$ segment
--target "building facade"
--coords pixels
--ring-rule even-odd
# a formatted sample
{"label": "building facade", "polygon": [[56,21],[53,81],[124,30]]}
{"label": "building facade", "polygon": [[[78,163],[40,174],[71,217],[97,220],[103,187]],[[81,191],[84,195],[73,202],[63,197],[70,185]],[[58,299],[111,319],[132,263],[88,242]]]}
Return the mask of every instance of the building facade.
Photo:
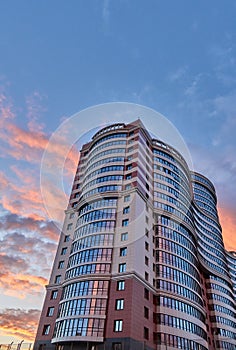
{"label": "building facade", "polygon": [[217,200],[214,187],[206,177],[191,171],[181,154],[170,146],[151,137],[141,121],[137,120],[130,124],[115,124],[98,131],[89,143],[85,144],[82,148],[62,231],[49,283],[35,341],[34,349],[126,350],[183,349],[195,350],[236,349],[235,290],[236,277],[235,254],[225,252],[216,205]]}

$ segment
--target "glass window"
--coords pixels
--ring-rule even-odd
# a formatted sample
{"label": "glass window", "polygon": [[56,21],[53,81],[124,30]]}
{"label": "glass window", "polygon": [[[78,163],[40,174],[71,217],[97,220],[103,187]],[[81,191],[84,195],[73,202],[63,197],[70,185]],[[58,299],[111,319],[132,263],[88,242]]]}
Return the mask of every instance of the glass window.
{"label": "glass window", "polygon": [[47,311],[47,316],[53,316],[54,312],[55,307],[54,309],[54,307],[49,307]]}
{"label": "glass window", "polygon": [[121,241],[126,241],[128,238],[128,232],[124,232],[126,233],[122,233],[121,236]]}
{"label": "glass window", "polygon": [[69,217],[70,219],[74,217],[75,215],[75,213],[73,212],[71,213],[70,213]]}
{"label": "glass window", "polygon": [[117,290],[125,290],[125,281],[123,280],[119,281],[117,281]]}
{"label": "glass window", "polygon": [[61,275],[57,275],[55,278],[55,282],[56,284],[60,283],[61,279]]}
{"label": "glass window", "polygon": [[132,168],[132,163],[126,166],[126,170],[131,170]]}
{"label": "glass window", "polygon": [[130,201],[130,197],[131,199],[130,195],[126,195],[125,197],[124,195],[124,202],[126,202]]}
{"label": "glass window", "polygon": [[117,310],[123,310],[124,308],[124,299],[116,299],[116,303],[115,308]]}
{"label": "glass window", "polygon": [[58,269],[62,269],[64,266],[64,261],[59,261],[58,268]]}
{"label": "glass window", "polygon": [[43,329],[43,333],[41,334],[45,335],[48,335],[50,331],[50,325],[44,325]]}
{"label": "glass window", "polygon": [[145,242],[145,248],[148,252],[149,250],[149,246],[148,242]]}
{"label": "glass window", "polygon": [[126,186],[125,184],[125,190],[127,190],[131,189],[131,184],[127,184]]}
{"label": "glass window", "polygon": [[119,264],[119,272],[125,272],[126,270],[126,263],[123,263]]}
{"label": "glass window", "polygon": [[144,307],[144,317],[148,319],[149,317],[149,309],[146,307]]}
{"label": "glass window", "polygon": [[128,180],[132,179],[132,174],[127,174],[125,177],[126,180]]}
{"label": "glass window", "polygon": [[130,211],[130,207],[128,206],[126,207],[124,207],[123,210],[123,214],[128,214]]}
{"label": "glass window", "polygon": [[148,340],[149,338],[149,329],[146,327],[144,327],[144,339]]}
{"label": "glass window", "polygon": [[126,256],[127,254],[127,247],[124,247],[120,248],[120,256]]}
{"label": "glass window", "polygon": [[144,295],[145,299],[149,300],[149,290],[146,288],[144,288]]}
{"label": "glass window", "polygon": [[65,248],[62,248],[61,253],[61,255],[65,255],[67,251],[67,247],[63,247]]}
{"label": "glass window", "polygon": [[115,320],[114,323],[114,331],[117,332],[122,332],[123,326],[123,320]]}
{"label": "glass window", "polygon": [[51,293],[51,299],[57,299],[58,294],[58,290],[53,290]]}
{"label": "glass window", "polygon": [[73,223],[69,223],[67,226],[67,230],[71,230],[73,225]]}
{"label": "glass window", "polygon": [[112,343],[112,350],[122,350],[122,343],[118,342],[120,343],[114,342],[116,343]]}
{"label": "glass window", "polygon": [[129,219],[126,219],[122,220],[122,226],[125,227],[123,226],[128,226],[129,222]]}
{"label": "glass window", "polygon": [[147,265],[148,267],[149,263],[149,259],[146,255],[145,258],[145,265]]}
{"label": "glass window", "polygon": [[70,239],[70,235],[65,235],[64,240],[64,242],[68,242]]}

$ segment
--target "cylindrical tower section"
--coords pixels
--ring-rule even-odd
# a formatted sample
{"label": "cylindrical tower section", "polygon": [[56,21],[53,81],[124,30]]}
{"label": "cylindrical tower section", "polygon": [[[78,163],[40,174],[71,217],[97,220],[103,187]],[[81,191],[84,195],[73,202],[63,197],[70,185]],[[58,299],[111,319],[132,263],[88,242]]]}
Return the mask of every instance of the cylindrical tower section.
{"label": "cylindrical tower section", "polygon": [[68,261],[58,315],[56,322],[54,336],[51,342],[56,343],[74,342],[78,341],[93,344],[104,340],[105,323],[112,259],[114,236],[116,224],[117,202],[118,195],[122,188],[125,154],[126,134],[118,131],[124,124],[117,124],[105,132],[99,132],[94,136],[93,141],[82,148],[79,169],[80,177],[75,182],[72,193],[73,198],[72,205],[78,214]]}
{"label": "cylindrical tower section", "polygon": [[205,312],[201,288],[199,266],[197,256],[197,245],[194,230],[194,220],[191,207],[192,195],[191,181],[188,166],[180,154],[169,146],[159,141],[153,140],[154,175],[154,197],[155,229],[156,283],[156,289],[155,303],[156,311],[154,317],[156,328],[155,337],[160,349],[172,348],[193,349],[199,349],[204,350],[208,349],[207,344],[207,337],[205,321]]}
{"label": "cylindrical tower section", "polygon": [[217,204],[215,190],[213,185],[207,178],[200,174],[196,173],[191,174],[193,185],[194,199],[194,203],[193,207],[195,220],[195,229],[197,236],[199,261],[202,268],[202,275],[204,282],[202,287],[206,297],[205,300],[207,304],[207,320],[211,327],[209,330],[209,343],[211,341],[213,346],[218,349],[234,349],[236,346],[236,335],[235,330],[236,326],[235,319],[235,304],[233,287],[225,252],[222,236],[222,232],[217,213]]}

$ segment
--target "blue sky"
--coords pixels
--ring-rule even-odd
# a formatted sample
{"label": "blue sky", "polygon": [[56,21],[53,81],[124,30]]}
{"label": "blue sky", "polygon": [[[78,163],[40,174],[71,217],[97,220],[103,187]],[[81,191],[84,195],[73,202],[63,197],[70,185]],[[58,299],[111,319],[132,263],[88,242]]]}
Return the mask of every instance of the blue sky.
{"label": "blue sky", "polygon": [[[3,302],[0,307],[0,342],[21,338],[30,339],[28,334],[35,331],[35,326],[43,298],[43,286],[48,278],[58,233],[44,211],[40,195],[39,174],[42,155],[51,134],[61,125],[62,121],[85,108],[102,103],[122,101],[136,103],[152,108],[166,116],[178,129],[190,149],[195,169],[209,177],[216,187],[224,235],[228,249],[236,249],[236,239],[234,235],[236,225],[235,212],[236,204],[235,187],[236,179],[235,138],[236,122],[236,2],[232,0],[223,1],[199,0],[158,1],[122,0],[18,1],[10,0],[0,3],[0,147],[1,151],[0,168],[0,186],[2,201],[0,209],[1,266],[3,275],[1,289]],[[77,156],[73,151],[69,159],[66,181],[70,182]],[[11,327],[18,320],[18,331],[11,332]],[[32,320],[32,328],[25,329],[26,320]],[[25,244],[25,251],[19,251],[19,244]],[[41,250],[45,251],[44,262],[40,257]],[[20,285],[28,292],[19,292]]]}

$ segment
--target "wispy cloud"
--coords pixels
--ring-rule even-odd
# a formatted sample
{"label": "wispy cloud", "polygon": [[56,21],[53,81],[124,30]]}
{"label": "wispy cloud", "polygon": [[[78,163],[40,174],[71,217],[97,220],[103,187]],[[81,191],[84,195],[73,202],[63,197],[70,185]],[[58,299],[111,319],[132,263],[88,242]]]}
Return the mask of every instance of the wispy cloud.
{"label": "wispy cloud", "polygon": [[[5,158],[14,159],[18,161],[24,161],[24,170],[15,165],[10,168],[11,172],[7,176],[2,173],[0,175],[0,185],[2,188],[2,203],[4,208],[13,213],[23,216],[28,216],[37,219],[41,219],[46,218],[47,214],[44,208],[43,200],[41,196],[40,189],[39,176],[42,156],[45,149],[53,154],[51,167],[56,169],[59,164],[64,166],[64,174],[71,182],[78,160],[78,151],[73,147],[68,154],[68,146],[65,138],[61,137],[53,147],[47,148],[49,140],[49,136],[43,130],[43,125],[37,122],[40,106],[34,107],[34,99],[40,99],[39,94],[34,94],[28,103],[31,107],[27,115],[31,118],[26,128],[19,127],[16,123],[17,118],[12,104],[6,96],[2,94],[0,97],[0,140],[0,148]],[[61,196],[65,196],[66,194],[57,193],[55,188],[53,192],[54,196],[53,201],[59,203]],[[48,182],[49,191],[53,188],[54,184]],[[63,213],[61,212],[56,217],[63,217]],[[11,176],[12,171],[16,176]]]}
{"label": "wispy cloud", "polygon": [[175,71],[173,72],[168,75],[168,80],[172,82],[175,82],[183,79],[186,75],[188,71],[188,67],[186,66],[182,66],[184,67],[180,67]]}
{"label": "wispy cloud", "polygon": [[196,75],[189,86],[186,88],[184,94],[188,96],[192,96],[195,95],[199,86],[201,78],[202,78],[202,73],[200,73]]}
{"label": "wispy cloud", "polygon": [[102,12],[102,16],[103,20],[107,23],[109,20],[110,16],[110,12],[109,8],[110,2],[109,0],[105,0],[103,1]]}
{"label": "wispy cloud", "polygon": [[231,73],[236,71],[236,49],[235,40],[231,36],[226,34],[224,44],[218,44],[210,45],[208,50],[208,54],[212,62],[213,72],[220,83],[227,87],[231,87],[235,85],[236,81],[236,75]]}
{"label": "wispy cloud", "polygon": [[[28,129],[24,129],[18,126],[15,121],[16,117],[12,104],[10,103],[5,95],[0,95],[0,135],[1,139],[0,148],[5,156],[11,156],[18,160],[23,160],[32,163],[40,163],[42,155],[48,144],[49,136],[43,130],[43,124],[38,124],[36,116],[32,117],[32,118],[28,125]],[[59,143],[55,144],[55,147],[50,149],[55,155],[55,164],[59,157],[65,157],[65,150],[67,150],[67,145],[65,139],[61,138]],[[78,153],[74,148],[67,158],[73,164],[77,163]],[[35,111],[30,109],[29,116],[34,115]]]}
{"label": "wispy cloud", "polygon": [[39,122],[39,118],[40,118],[42,114],[46,112],[46,108],[42,105],[42,101],[46,98],[39,93],[40,92],[34,91],[31,95],[27,96],[26,100],[27,112],[27,117],[29,121],[28,123],[28,127],[29,131],[35,132],[35,131],[39,132],[43,132],[43,130],[45,126],[44,124]]}

